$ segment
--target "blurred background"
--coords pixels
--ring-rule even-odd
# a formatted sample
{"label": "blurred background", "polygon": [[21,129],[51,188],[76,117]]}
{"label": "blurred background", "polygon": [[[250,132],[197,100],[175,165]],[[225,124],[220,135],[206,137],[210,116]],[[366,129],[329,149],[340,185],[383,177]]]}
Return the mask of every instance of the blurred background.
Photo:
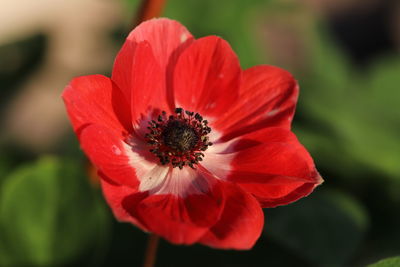
{"label": "blurred background", "polygon": [[[312,155],[325,182],[309,197],[287,206],[265,210],[266,221],[264,233],[253,250],[244,252],[215,250],[199,245],[189,246],[174,246],[164,241],[160,244],[156,266],[364,266],[383,258],[400,255],[400,4],[397,0],[218,0],[169,0],[162,15],[180,21],[197,37],[215,34],[227,40],[239,56],[243,69],[258,64],[276,65],[293,72],[300,84],[301,90],[293,130]],[[142,266],[147,235],[131,225],[116,222],[104,201],[98,185],[67,120],[60,95],[65,85],[75,76],[99,73],[110,75],[114,58],[135,21],[139,0],[34,0],[1,0],[0,21],[0,266]]]}

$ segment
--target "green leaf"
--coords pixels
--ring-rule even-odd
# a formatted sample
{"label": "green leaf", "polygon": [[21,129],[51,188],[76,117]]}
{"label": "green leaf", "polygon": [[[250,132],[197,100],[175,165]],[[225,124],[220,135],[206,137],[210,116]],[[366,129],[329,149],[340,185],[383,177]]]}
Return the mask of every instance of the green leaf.
{"label": "green leaf", "polygon": [[400,144],[397,139],[400,133],[400,126],[398,123],[400,120],[400,109],[396,108],[400,97],[398,86],[400,82],[400,57],[390,57],[379,61],[372,67],[371,72],[368,77],[365,77],[364,82],[361,86],[363,90],[358,97],[360,104],[353,109],[354,117],[354,127],[351,138],[353,147],[349,147],[349,150],[353,152],[355,156],[366,164],[371,166],[393,178],[400,180],[400,168],[398,161],[400,154]]}
{"label": "green leaf", "polygon": [[108,230],[108,219],[104,206],[97,195],[89,186],[83,170],[76,162],[47,157],[33,164],[22,167],[7,177],[3,185],[0,196],[0,243],[6,256],[3,260],[7,265],[14,266],[26,265],[33,266],[52,266],[71,261],[99,242],[105,241]]}
{"label": "green leaf", "polygon": [[400,256],[396,256],[398,257],[393,257],[384,259],[377,262],[373,264],[367,266],[370,267],[396,267],[400,266]]}
{"label": "green leaf", "polygon": [[347,262],[360,244],[366,230],[368,223],[367,216],[362,206],[355,200],[349,196],[339,192],[333,191],[318,192],[317,190],[309,197],[288,206],[275,209],[270,209],[266,211],[266,235],[272,238],[305,259],[317,265],[341,265]]}
{"label": "green leaf", "polygon": [[[397,86],[400,82],[400,58],[395,56],[380,60],[371,66],[369,70],[363,73],[357,73],[354,68],[343,58],[343,54],[326,35],[325,31],[320,27],[319,32],[314,32],[315,38],[310,38],[310,42],[307,47],[313,46],[310,57],[310,75],[300,82],[302,89],[298,108],[305,113],[305,117],[315,120],[309,123],[311,129],[307,132],[316,132],[321,128],[325,128],[324,132],[320,132],[321,137],[311,136],[305,138],[310,141],[307,147],[317,151],[321,146],[320,142],[324,140],[324,147],[337,147],[338,149],[329,150],[332,155],[321,157],[322,164],[327,166],[333,162],[339,163],[342,168],[362,175],[351,175],[351,177],[364,177],[365,167],[382,173],[391,179],[400,179],[400,166],[397,160],[400,156],[400,144],[398,140],[400,129],[398,122],[400,118],[400,109],[396,108],[400,94]],[[343,163],[351,166],[351,168],[344,168]]]}

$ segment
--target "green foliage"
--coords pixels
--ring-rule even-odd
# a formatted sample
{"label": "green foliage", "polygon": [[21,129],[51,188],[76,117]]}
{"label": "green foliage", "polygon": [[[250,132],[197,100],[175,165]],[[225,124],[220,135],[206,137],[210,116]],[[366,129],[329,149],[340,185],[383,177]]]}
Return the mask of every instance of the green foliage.
{"label": "green foliage", "polygon": [[263,63],[260,57],[255,40],[255,32],[248,29],[256,30],[254,27],[254,13],[268,1],[262,0],[249,1],[227,0],[216,1],[210,0],[196,1],[198,0],[176,0],[168,2],[163,16],[169,17],[177,20],[184,24],[193,34],[197,38],[209,35],[217,35],[227,40],[239,57],[242,67],[247,68],[254,65]]}
{"label": "green foliage", "polygon": [[384,259],[377,262],[373,264],[367,266],[370,267],[396,267],[400,266],[400,256],[396,256],[398,257],[393,257]]}
{"label": "green foliage", "polygon": [[67,262],[85,251],[89,247],[106,240],[107,236],[108,219],[104,207],[98,197],[92,190],[88,184],[83,169],[76,166],[76,162],[49,157],[45,157],[34,163],[21,167],[7,177],[3,184],[0,196],[0,240],[2,248],[0,250],[5,255],[0,255],[0,265],[9,266],[27,265],[32,266],[52,266]]}
{"label": "green foliage", "polygon": [[[366,75],[351,72],[348,64],[344,61],[330,59],[330,55],[338,54],[338,50],[329,45],[328,41],[321,39],[320,47],[324,47],[314,57],[333,64],[325,64],[330,67],[323,69],[318,60],[312,67],[312,74],[304,84],[305,89],[302,98],[303,108],[309,117],[313,117],[318,121],[329,125],[325,131],[319,133],[324,136],[315,139],[325,139],[325,144],[313,143],[314,137],[308,138],[310,147],[314,149],[328,147],[334,161],[345,166],[351,162],[352,167],[344,169],[359,173],[364,171],[363,165],[385,174],[385,176],[394,179],[400,179],[400,166],[398,162],[400,155],[400,144],[398,140],[400,128],[397,122],[400,120],[400,113],[396,106],[396,102],[400,98],[399,91],[396,86],[400,81],[400,60],[387,59],[372,66]],[[331,150],[332,144],[338,148],[341,153],[337,153],[337,150]],[[343,70],[349,70],[344,75]]]}
{"label": "green foliage", "polygon": [[265,232],[267,236],[273,238],[286,247],[290,249],[298,255],[319,266],[334,265],[342,265],[348,262],[361,243],[368,226],[368,218],[363,206],[354,199],[346,194],[335,191],[324,190],[322,191],[314,192],[313,195],[289,206],[266,210],[266,225]]}

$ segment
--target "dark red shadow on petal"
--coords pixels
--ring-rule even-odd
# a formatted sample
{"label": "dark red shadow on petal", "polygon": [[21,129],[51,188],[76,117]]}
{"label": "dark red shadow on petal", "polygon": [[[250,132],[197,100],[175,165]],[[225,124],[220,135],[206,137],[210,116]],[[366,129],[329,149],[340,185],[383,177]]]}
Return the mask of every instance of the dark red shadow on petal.
{"label": "dark red shadow on petal", "polygon": [[91,75],[74,78],[66,87],[62,96],[66,106],[68,114],[74,129],[79,137],[83,125],[96,124],[108,127],[120,132],[127,132],[132,131],[131,121],[129,111],[129,105],[117,86],[107,77],[100,75]]}
{"label": "dark red shadow on petal", "polygon": [[151,231],[173,243],[178,244],[191,244],[195,242],[212,226],[219,220],[224,204],[225,204],[220,182],[216,182],[206,194],[190,194],[183,197],[170,194],[154,194],[142,199],[141,196],[133,195],[126,198],[123,202],[123,206],[132,216],[136,218]]}
{"label": "dark red shadow on petal", "polygon": [[[295,135],[287,129],[276,127],[271,127],[247,134],[237,141],[233,143],[229,149],[231,151],[236,151],[235,156],[230,163],[231,169],[226,179],[239,185],[247,192],[252,194],[268,207],[287,204],[310,193],[314,187],[322,182],[322,179],[316,170],[313,160],[307,151],[298,141]],[[224,156],[224,154],[218,156]]]}
{"label": "dark red shadow on petal", "polygon": [[130,100],[129,103],[125,96],[116,84],[113,81],[112,100],[112,106],[116,116],[121,124],[122,124],[128,133],[130,133],[133,131],[131,113],[129,112],[131,108],[130,107]]}
{"label": "dark red shadow on petal", "polygon": [[175,104],[175,97],[173,81],[175,67],[179,57],[185,49],[186,49],[195,41],[194,38],[190,38],[187,40],[174,50],[171,54],[171,56],[167,64],[166,71],[165,76],[166,74],[166,80],[167,96],[168,102],[170,105],[170,110],[174,111],[176,107]]}
{"label": "dark red shadow on petal", "polygon": [[80,136],[81,147],[94,165],[112,180],[117,183],[123,185],[133,188],[138,188],[139,184],[139,180],[136,176],[136,169],[130,164],[128,155],[126,153],[124,145],[123,137],[116,132],[103,126],[95,124],[91,124],[83,129]]}
{"label": "dark red shadow on petal", "polygon": [[89,123],[87,123],[80,126],[80,127],[75,130],[75,134],[77,135],[78,139],[80,139],[80,136],[83,130],[90,125],[92,124]]}
{"label": "dark red shadow on petal", "polygon": [[170,108],[173,104],[173,102],[168,103],[165,74],[166,70],[162,68],[153,53],[151,45],[148,41],[144,41],[137,43],[134,57],[132,58],[133,64],[131,71],[132,78],[131,83],[132,88],[131,93],[131,111],[133,123],[138,127],[134,127],[141,139],[145,133],[143,131],[148,127],[147,121],[154,119],[164,111],[170,114],[173,112]]}
{"label": "dark red shadow on petal", "polygon": [[[259,121],[250,125],[247,124],[248,121],[252,119],[253,114],[251,114],[228,129],[225,130],[224,135],[220,138],[220,142],[225,142],[240,136],[260,130],[265,128],[278,126],[280,123],[290,115],[293,114],[293,108],[288,107],[288,108],[282,111],[277,115],[268,120],[263,121]],[[261,107],[259,110],[254,113],[266,113]]]}
{"label": "dark red shadow on petal", "polygon": [[115,59],[111,78],[117,85],[121,90],[126,99],[130,101],[131,97],[132,83],[132,73],[133,59],[135,54],[136,48],[136,42],[127,39],[118,53]]}
{"label": "dark red shadow on petal", "polygon": [[239,187],[230,183],[225,183],[223,188],[226,199],[224,209],[220,219],[200,240],[199,242],[212,247],[227,249],[251,249],[259,237],[262,231],[264,223],[264,215],[259,203],[254,197],[244,191]]}
{"label": "dark red shadow on petal", "polygon": [[[315,187],[319,185],[315,183],[304,183],[289,193],[279,198],[266,198],[257,194],[255,196],[260,203],[263,208],[273,208],[278,206],[285,205],[289,204],[309,195],[311,193],[312,193],[315,188]],[[241,184],[241,185],[246,191],[246,186],[245,184]]]}
{"label": "dark red shadow on petal", "polygon": [[248,148],[257,144],[270,143],[286,143],[294,146],[301,150],[305,148],[299,143],[297,138],[294,133],[287,129],[279,127],[270,127],[264,128],[247,134],[241,135],[241,138],[235,143],[234,148],[235,151],[239,151]]}
{"label": "dark red shadow on petal", "polygon": [[281,127],[289,130],[296,106],[299,88],[297,83],[289,72],[276,67],[265,65],[260,65],[244,70],[242,74],[242,81],[238,101],[231,103],[231,108],[220,115],[211,125],[223,132],[222,141],[226,141],[244,134],[259,130],[266,127]]}
{"label": "dark red shadow on petal", "polygon": [[113,181],[104,174],[102,172],[98,172],[100,179],[101,186],[104,196],[114,215],[119,221],[132,223],[140,228],[145,231],[149,231],[147,229],[137,218],[127,211],[128,210],[132,209],[132,207],[136,205],[136,202],[131,202],[125,208],[123,205],[124,200],[128,197],[135,195],[137,195],[138,201],[148,195],[147,192],[143,193],[137,192],[137,190],[118,184]]}

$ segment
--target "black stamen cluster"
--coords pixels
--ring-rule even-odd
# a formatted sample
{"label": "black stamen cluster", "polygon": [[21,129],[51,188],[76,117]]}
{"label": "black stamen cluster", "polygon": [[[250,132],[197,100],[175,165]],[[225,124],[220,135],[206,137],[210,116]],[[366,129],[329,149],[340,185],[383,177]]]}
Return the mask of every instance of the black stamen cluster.
{"label": "black stamen cluster", "polygon": [[149,127],[147,127],[149,131],[145,136],[147,143],[152,147],[149,151],[156,155],[159,159],[161,164],[165,165],[170,163],[174,168],[178,166],[181,170],[186,165],[194,169],[196,164],[203,159],[204,155],[202,152],[212,145],[207,135],[211,132],[211,128],[208,125],[208,121],[203,119],[200,114],[189,111],[185,111],[181,108],[176,108],[175,113],[177,115],[170,115],[167,120],[165,111],[154,120],[149,121]]}
{"label": "black stamen cluster", "polygon": [[167,123],[166,127],[162,133],[163,140],[165,145],[177,151],[183,152],[190,150],[195,147],[198,142],[199,138],[196,132],[192,127],[181,121],[176,120],[172,120]]}

